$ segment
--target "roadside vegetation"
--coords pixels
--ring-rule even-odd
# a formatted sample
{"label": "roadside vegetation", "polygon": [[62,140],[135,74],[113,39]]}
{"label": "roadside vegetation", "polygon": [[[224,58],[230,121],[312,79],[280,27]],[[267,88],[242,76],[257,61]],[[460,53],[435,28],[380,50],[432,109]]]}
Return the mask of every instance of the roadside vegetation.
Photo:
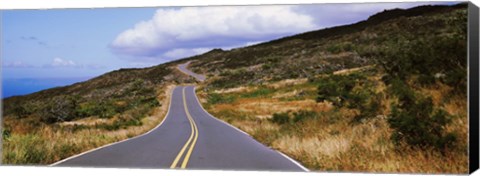
{"label": "roadside vegetation", "polygon": [[[213,115],[237,127],[253,136],[256,140],[283,152],[299,161],[311,170],[330,171],[337,171],[433,173],[466,173],[468,164],[467,141],[467,120],[465,96],[460,95],[448,95],[451,87],[440,84],[434,88],[420,88],[423,95],[433,97],[431,104],[427,103],[420,104],[421,110],[406,108],[410,112],[428,113],[418,115],[402,114],[393,109],[397,108],[398,96],[387,94],[388,89],[381,79],[380,74],[374,68],[345,75],[327,75],[312,82],[299,80],[295,82],[273,86],[276,82],[262,86],[270,90],[269,95],[253,97],[244,95],[250,95],[260,88],[254,85],[240,91],[224,93],[206,92],[198,92],[204,107]],[[323,99],[325,94],[320,86],[330,81],[333,77],[348,80],[354,82],[352,89],[355,95],[344,95],[352,97],[361,96],[358,100],[348,98],[340,104],[333,103],[340,100],[341,94],[331,101]],[[219,97],[225,97],[225,101],[211,101]],[[353,79],[359,76],[363,79]],[[344,86],[339,82],[340,87]]]}
{"label": "roadside vegetation", "polygon": [[[158,101],[154,104],[148,103],[136,105],[130,105],[132,108],[116,113],[112,112],[110,117],[101,117],[103,113],[93,114],[81,119],[58,122],[46,121],[39,121],[34,117],[25,117],[21,119],[7,118],[4,121],[3,138],[3,159],[2,163],[7,164],[49,164],[79,153],[110,143],[133,137],[141,134],[151,129],[163,120],[169,101],[167,91],[169,91],[166,87],[159,97],[155,96],[154,99],[162,102],[161,107]],[[105,108],[100,106],[99,108]]]}
{"label": "roadside vegetation", "polygon": [[[210,78],[197,93],[206,109],[215,116],[238,127],[266,145],[281,151],[299,161],[311,170],[332,171],[424,173],[467,173],[468,169],[467,66],[466,9],[458,9],[440,13],[431,13],[419,16],[404,16],[384,21],[377,25],[372,25],[364,29],[329,38],[328,43],[322,40],[304,41],[304,45],[291,41],[276,41],[278,45],[286,47],[264,57],[260,54],[254,59],[245,59],[235,67],[231,65],[221,65],[210,71]],[[381,13],[370,18],[376,20],[398,12],[394,10]],[[337,59],[343,57],[354,58],[351,65],[341,65]],[[304,48],[288,47],[292,42]],[[235,63],[233,58],[226,57],[225,62]],[[261,63],[249,64],[243,62],[256,62],[259,59]],[[199,61],[197,64],[209,67]],[[420,11],[417,7],[412,13]],[[298,63],[299,67],[291,70]]]}
{"label": "roadside vegetation", "polygon": [[69,86],[50,89],[32,94],[4,99],[4,105],[2,123],[2,164],[28,164],[39,165],[50,164],[73,155],[104,145],[143,134],[154,127],[162,121],[167,111],[170,93],[173,85],[184,82],[191,82],[192,78],[186,76],[170,66],[177,63],[172,63],[143,69],[123,69],[111,72],[88,81]]}

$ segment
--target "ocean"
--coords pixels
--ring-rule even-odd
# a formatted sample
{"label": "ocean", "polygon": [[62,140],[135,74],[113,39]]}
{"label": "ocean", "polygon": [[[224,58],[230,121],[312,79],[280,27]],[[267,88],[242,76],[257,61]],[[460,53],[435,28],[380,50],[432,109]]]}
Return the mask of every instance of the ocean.
{"label": "ocean", "polygon": [[84,77],[78,78],[79,77],[75,78],[2,78],[2,99],[7,98],[13,96],[21,95],[25,95],[43,90],[56,87],[70,85],[79,82],[86,81],[92,77]]}

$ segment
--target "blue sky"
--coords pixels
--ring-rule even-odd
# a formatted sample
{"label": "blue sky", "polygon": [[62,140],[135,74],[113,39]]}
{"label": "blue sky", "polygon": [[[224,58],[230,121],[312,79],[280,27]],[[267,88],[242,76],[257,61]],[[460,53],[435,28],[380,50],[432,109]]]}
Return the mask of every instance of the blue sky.
{"label": "blue sky", "polygon": [[156,10],[151,8],[139,8],[137,9],[97,9],[93,10],[87,9],[53,10],[18,10],[2,11],[2,44],[1,49],[2,53],[3,73],[3,78],[75,77],[95,76],[120,67],[130,67],[129,62],[119,59],[109,51],[108,45],[118,34],[142,20],[148,20]]}
{"label": "blue sky", "polygon": [[400,8],[407,8],[429,3],[385,3],[363,4],[327,4],[292,6],[238,6],[167,8],[115,8],[93,9],[37,10],[9,10],[1,11],[2,25],[1,49],[2,75],[3,79],[22,78],[68,78],[91,77],[121,68],[142,67],[160,64],[168,61],[202,53],[215,48],[227,49],[249,45],[289,35],[328,27],[357,22],[385,9]]}

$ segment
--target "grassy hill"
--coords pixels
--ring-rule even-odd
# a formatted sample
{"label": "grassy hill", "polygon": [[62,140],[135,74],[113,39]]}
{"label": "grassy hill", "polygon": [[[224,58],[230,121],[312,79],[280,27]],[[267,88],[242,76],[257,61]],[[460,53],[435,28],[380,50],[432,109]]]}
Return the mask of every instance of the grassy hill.
{"label": "grassy hill", "polygon": [[110,72],[87,81],[78,83],[68,86],[54,88],[23,96],[10,97],[3,100],[2,136],[3,142],[2,162],[6,164],[46,164],[54,162],[80,152],[106,144],[141,134],[156,126],[164,117],[169,101],[168,94],[172,85],[194,81],[175,69],[179,62],[173,62],[157,66],[141,69],[122,69]]}
{"label": "grassy hill", "polygon": [[151,128],[163,118],[168,102],[168,91],[173,85],[195,81],[174,69],[177,64],[191,61],[190,70],[207,75],[207,80],[199,84],[198,94],[204,106],[209,112],[249,133],[262,143],[288,154],[309,168],[315,170],[391,172],[466,173],[468,164],[467,135],[468,120],[466,112],[466,46],[467,4],[453,6],[424,6],[407,9],[397,9],[380,12],[363,21],[353,24],[312,31],[246,47],[226,51],[218,49],[199,55],[144,69],[120,69],[81,83],[47,90],[24,96],[11,97],[3,100],[3,162],[9,164],[44,164],[53,162],[85,150],[140,134]]}
{"label": "grassy hill", "polygon": [[198,94],[207,110],[214,115],[242,129],[264,144],[288,154],[312,170],[374,172],[443,173],[466,173],[468,168],[467,67],[467,41],[466,36],[467,16],[465,3],[453,6],[422,6],[404,10],[397,9],[381,12],[365,20],[354,24],[313,31],[243,48],[234,49],[229,51],[215,50],[200,56],[191,64],[191,69],[209,75]]}
{"label": "grassy hill", "polygon": [[368,19],[354,24],[344,26],[334,27],[292,36],[248,47],[224,51],[218,49],[196,57],[197,62],[193,62],[191,68],[195,71],[206,74],[210,74],[212,87],[231,87],[239,85],[269,81],[275,81],[292,78],[301,78],[312,77],[319,74],[332,72],[338,70],[359,67],[375,63],[369,56],[369,51],[383,45],[388,42],[392,42],[403,36],[407,40],[417,40],[417,37],[428,38],[437,36],[441,33],[448,33],[453,31],[441,31],[445,30],[451,30],[455,27],[447,20],[452,19],[451,15],[457,13],[459,9],[466,9],[466,3],[455,6],[423,6],[405,10],[397,9],[381,12],[372,16]]}

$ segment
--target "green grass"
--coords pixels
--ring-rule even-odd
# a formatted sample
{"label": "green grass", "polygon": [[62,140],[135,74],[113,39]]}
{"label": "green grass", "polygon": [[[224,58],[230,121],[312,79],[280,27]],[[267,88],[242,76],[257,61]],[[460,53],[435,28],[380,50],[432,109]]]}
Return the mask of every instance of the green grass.
{"label": "green grass", "polygon": [[25,135],[14,135],[8,138],[4,142],[4,148],[11,147],[15,149],[12,151],[6,150],[2,153],[5,163],[14,164],[37,164],[43,161],[47,160],[47,155],[46,150],[41,146],[44,146],[46,142],[37,135],[33,134],[29,134]]}
{"label": "green grass", "polygon": [[216,104],[229,103],[233,103],[236,99],[236,97],[234,96],[226,95],[222,95],[215,93],[212,93],[208,94],[208,104]]}
{"label": "green grass", "polygon": [[242,98],[262,98],[267,97],[276,91],[272,89],[270,89],[262,86],[253,91],[240,94],[239,96]]}

